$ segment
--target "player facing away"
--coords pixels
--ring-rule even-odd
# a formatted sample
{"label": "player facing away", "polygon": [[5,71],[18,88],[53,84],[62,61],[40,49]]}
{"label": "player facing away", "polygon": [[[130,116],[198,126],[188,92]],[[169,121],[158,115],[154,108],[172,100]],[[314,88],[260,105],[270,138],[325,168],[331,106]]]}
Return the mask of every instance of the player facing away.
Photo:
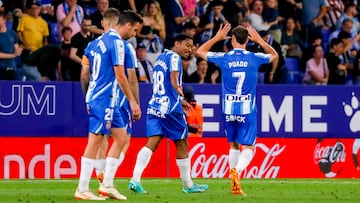
{"label": "player facing away", "polygon": [[[250,27],[246,28],[242,26],[238,26],[233,29],[231,33],[231,42],[234,49],[228,53],[216,52],[208,52],[216,42],[227,39],[228,33],[231,28],[230,24],[226,24],[219,29],[215,36],[198,48],[197,53],[198,56],[218,65],[221,70],[222,76],[222,108],[225,133],[230,144],[229,156],[230,174],[232,181],[231,185],[232,193],[242,195],[246,194],[242,190],[240,184],[239,173],[248,166],[253,156],[257,130],[257,122],[255,98],[256,94],[256,88],[258,69],[261,64],[268,63],[279,59],[276,51],[261,38],[254,28]],[[244,50],[249,39],[261,46],[267,54],[259,53],[254,53]],[[243,147],[240,152],[240,145]]]}
{"label": "player facing away", "polygon": [[166,137],[174,141],[176,148],[176,162],[179,169],[182,182],[182,192],[189,193],[203,192],[208,189],[208,185],[200,185],[192,182],[190,171],[190,159],[188,153],[188,141],[187,139],[188,133],[186,120],[183,108],[188,109],[192,107],[189,103],[182,99],[183,95],[182,86],[182,66],[181,58],[185,58],[189,56],[193,46],[193,38],[184,34],[178,34],[175,38],[172,50],[165,50],[157,59],[154,66],[153,81],[153,91],[152,96],[148,104],[147,111],[146,123],[148,140],[146,145],[139,151],[131,180],[128,185],[129,189],[137,193],[146,193],[140,182],[141,176],[144,170],[147,166],[153,153],[157,148],[161,140]]}
{"label": "player facing away", "polygon": [[[95,165],[97,152],[103,142],[103,137],[111,134],[113,141],[106,158],[104,179],[98,190],[101,195],[107,196],[115,199],[126,200],[125,196],[119,193],[113,184],[114,176],[119,164],[119,159],[120,153],[129,139],[126,130],[126,126],[127,120],[120,120],[127,117],[129,113],[120,111],[120,109],[115,107],[117,97],[116,93],[119,85],[122,92],[129,101],[129,107],[132,113],[133,119],[138,119],[141,115],[141,111],[131,91],[124,69],[124,45],[123,41],[116,30],[111,29],[95,40],[91,42],[85,50],[82,62],[81,83],[84,92],[87,87],[86,96],[86,101],[89,118],[89,129],[88,142],[81,160],[81,166],[79,184],[74,196],[76,199],[99,200],[105,200],[105,198],[97,196],[89,190],[89,183]],[[114,16],[110,23],[117,25],[117,20],[120,14],[116,9],[108,10]]]}
{"label": "player facing away", "polygon": [[[134,32],[136,33],[139,29],[143,21],[140,15],[130,10],[126,10],[121,12],[119,19],[119,25],[114,27],[122,39],[124,44],[124,53],[125,51],[124,65],[131,90],[138,104],[139,104],[139,90],[137,77],[136,73],[135,68],[137,68],[137,60],[135,51],[133,47],[127,40],[134,36]],[[106,153],[108,146],[108,136],[103,136],[104,139],[102,145],[98,151],[96,164],[95,169],[97,177],[100,184],[102,181],[105,167],[105,163]],[[116,107],[127,112],[128,106],[128,101],[121,92],[118,88],[117,95],[118,99],[116,103]],[[120,154],[119,161],[119,166],[120,166],[125,157],[125,154],[129,146],[129,142],[128,141]],[[127,119],[129,121],[126,125],[128,135],[131,136],[131,128],[132,124],[130,112],[128,112],[129,115]],[[109,26],[103,25],[105,32],[111,28]]]}

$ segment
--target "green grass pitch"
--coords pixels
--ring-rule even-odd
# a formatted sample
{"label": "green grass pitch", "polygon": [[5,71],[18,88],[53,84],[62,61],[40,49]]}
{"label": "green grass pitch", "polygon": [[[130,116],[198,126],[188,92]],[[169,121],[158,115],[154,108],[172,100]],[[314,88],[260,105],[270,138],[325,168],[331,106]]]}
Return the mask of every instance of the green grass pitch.
{"label": "green grass pitch", "polygon": [[[209,203],[214,202],[218,203],[243,202],[297,202],[301,203],[338,202],[349,202],[360,203],[360,179],[241,179],[242,188],[248,196],[235,196],[231,194],[230,187],[230,179],[196,179],[193,181],[201,184],[205,183],[209,185],[209,190],[203,193],[193,194],[186,194],[181,192],[179,179],[156,179],[144,178],[142,184],[144,188],[150,194],[136,194],[127,189],[128,179],[116,179],[115,184],[121,193],[123,193],[129,199],[125,202],[131,203],[135,202],[144,203],[201,203]],[[75,179],[47,180],[37,179],[35,180],[0,180],[0,202],[19,203],[49,203],[78,202],[72,198],[79,180]],[[93,179],[90,187],[95,192],[97,191],[98,183]],[[115,202],[115,200],[106,200],[109,202]]]}

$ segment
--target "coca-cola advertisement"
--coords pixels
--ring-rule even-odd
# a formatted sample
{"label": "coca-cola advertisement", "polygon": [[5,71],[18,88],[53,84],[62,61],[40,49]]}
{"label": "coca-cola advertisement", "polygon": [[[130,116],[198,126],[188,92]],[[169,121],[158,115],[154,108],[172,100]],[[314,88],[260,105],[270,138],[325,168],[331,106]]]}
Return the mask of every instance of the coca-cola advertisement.
{"label": "coca-cola advertisement", "polygon": [[[301,139],[279,138],[259,138],[255,147],[255,155],[251,163],[240,175],[244,178],[360,178],[359,159],[360,139],[317,139],[313,138]],[[87,141],[87,138],[23,138],[4,138],[0,145],[0,178],[6,179],[13,178],[75,178],[79,176],[80,164],[80,159]],[[189,154],[191,158],[191,177],[218,178],[227,178],[229,170],[228,161],[229,144],[225,138],[189,138]],[[175,146],[172,141],[164,138],[157,150],[152,156],[151,160],[143,175],[145,177],[180,177],[175,160]],[[137,154],[146,142],[146,138],[133,138],[125,159],[115,177],[131,177]]]}

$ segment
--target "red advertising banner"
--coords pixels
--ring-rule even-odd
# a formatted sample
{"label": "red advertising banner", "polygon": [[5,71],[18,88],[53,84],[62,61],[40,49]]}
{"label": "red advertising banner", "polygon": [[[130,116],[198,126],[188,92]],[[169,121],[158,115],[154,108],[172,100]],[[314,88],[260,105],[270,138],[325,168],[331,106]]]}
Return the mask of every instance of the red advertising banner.
{"label": "red advertising banner", "polygon": [[[251,163],[241,175],[246,178],[360,178],[360,172],[359,161],[360,139],[327,139],[305,138],[301,139],[289,138],[258,138],[256,146],[256,153]],[[0,137],[0,179],[19,178],[78,178],[80,169],[80,158],[87,142],[87,138],[54,138]],[[191,177],[221,178],[228,177],[228,154],[229,148],[226,138],[190,138],[189,143],[189,152],[192,162]],[[170,140],[163,140],[158,149],[153,155],[148,167],[144,172],[143,177],[178,177],[179,175],[175,160],[175,146]],[[146,138],[133,138],[125,159],[117,172],[116,177],[131,177],[137,154],[146,142]]]}

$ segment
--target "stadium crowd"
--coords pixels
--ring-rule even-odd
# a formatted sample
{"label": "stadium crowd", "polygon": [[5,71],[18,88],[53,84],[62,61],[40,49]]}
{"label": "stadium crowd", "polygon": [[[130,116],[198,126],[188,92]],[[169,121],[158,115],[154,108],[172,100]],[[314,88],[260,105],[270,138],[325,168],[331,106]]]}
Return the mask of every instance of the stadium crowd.
{"label": "stadium crowd", "polygon": [[[0,80],[47,81],[76,81],[80,80],[81,58],[88,43],[104,32],[101,23],[103,12],[110,7],[117,7],[120,11],[129,9],[141,14],[144,22],[140,31],[129,42],[135,47],[138,60],[137,76],[140,82],[151,83],[152,67],[156,59],[164,48],[170,48],[177,33],[185,33],[193,37],[196,45],[191,56],[183,61],[184,74],[182,79],[186,83],[221,83],[221,72],[217,66],[200,59],[195,56],[197,48],[216,34],[222,23],[231,23],[233,28],[237,25],[252,26],[258,31],[262,38],[274,48],[280,56],[279,60],[267,65],[261,66],[259,74],[259,83],[316,84],[360,84],[359,58],[360,59],[358,7],[356,0],[214,0],[96,0],[0,0]],[[232,49],[231,43],[227,40],[216,43],[210,51],[227,51]],[[250,42],[246,48],[251,51],[263,52],[260,46]]]}

